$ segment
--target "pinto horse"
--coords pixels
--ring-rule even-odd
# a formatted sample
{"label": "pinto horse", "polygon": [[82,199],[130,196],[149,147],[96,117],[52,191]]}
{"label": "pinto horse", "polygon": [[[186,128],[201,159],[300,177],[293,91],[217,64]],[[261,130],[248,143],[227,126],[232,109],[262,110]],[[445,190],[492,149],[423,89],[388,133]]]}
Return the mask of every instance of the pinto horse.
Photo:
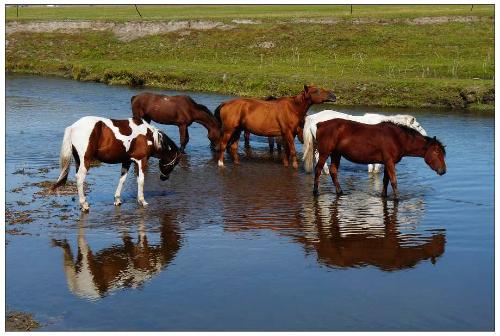
{"label": "pinto horse", "polygon": [[[317,127],[317,123],[337,118],[355,121],[366,124],[376,124],[385,121],[391,121],[395,123],[410,127],[416,130],[426,137],[427,134],[425,129],[419,124],[414,116],[401,114],[393,115],[385,115],[370,113],[366,113],[362,116],[357,116],[330,110],[326,110],[306,116],[303,133],[303,159],[305,171],[309,173],[313,171],[313,150],[316,163],[319,157],[318,151],[314,149]],[[378,173],[380,170],[380,164],[368,164],[368,173]],[[323,174],[328,174],[328,167],[325,163],[323,170]]]}
{"label": "pinto horse", "polygon": [[61,172],[59,177],[52,189],[55,190],[67,181],[72,154],[76,164],[76,175],[79,199],[82,211],[89,211],[89,206],[85,197],[83,184],[91,162],[96,159],[105,163],[122,163],[121,176],[115,194],[115,205],[121,205],[120,196],[121,190],[126,179],[126,176],[132,162],[136,164],[138,175],[137,179],[138,185],[138,203],[143,206],[149,204],[145,201],[143,192],[144,178],[144,173],[147,167],[149,156],[159,158],[160,179],[164,180],[168,179],[170,174],[179,161],[181,154],[175,143],[164,133],[142,120],[137,121],[131,118],[127,120],[117,120],[91,116],[87,116],[80,119],[65,129],[60,158]]}
{"label": "pinto horse", "polygon": [[312,85],[304,86],[304,91],[295,96],[284,97],[269,101],[263,100],[243,98],[230,100],[219,105],[215,111],[215,117],[220,121],[222,129],[218,165],[223,166],[224,153],[227,145],[230,144],[231,154],[235,164],[239,164],[239,158],[237,153],[239,137],[243,130],[247,130],[251,133],[262,136],[282,136],[285,152],[283,159],[284,166],[288,166],[291,155],[293,168],[298,168],[295,146],[293,140],[298,127],[303,125],[306,112],[312,104],[318,104],[329,101],[334,102],[336,98],[333,92]]}
{"label": "pinto horse", "polygon": [[383,163],[385,167],[384,171],[382,197],[387,197],[387,187],[390,180],[393,191],[394,200],[398,198],[397,182],[395,166],[404,156],[423,157],[428,166],[439,175],[446,174],[446,164],[444,159],[446,154],[443,144],[438,139],[424,136],[417,131],[409,127],[400,125],[390,122],[384,122],[373,125],[369,125],[353,121],[341,119],[335,119],[318,123],[316,137],[319,155],[319,159],[315,169],[315,173],[313,194],[318,196],[318,189],[319,177],[328,156],[331,156],[330,174],[336,188],[337,195],[343,194],[338,179],[338,171],[340,160],[342,156],[352,162],[364,164],[373,163]]}
{"label": "pinto horse", "polygon": [[158,123],[178,126],[180,137],[180,150],[184,153],[185,148],[189,140],[188,126],[195,122],[199,123],[208,130],[208,137],[211,143],[211,148],[216,148],[219,142],[220,136],[220,126],[217,120],[206,106],[196,103],[191,97],[183,95],[175,96],[170,96],[145,92],[131,98],[131,102],[134,119],[138,120],[143,119],[149,122],[152,120]]}

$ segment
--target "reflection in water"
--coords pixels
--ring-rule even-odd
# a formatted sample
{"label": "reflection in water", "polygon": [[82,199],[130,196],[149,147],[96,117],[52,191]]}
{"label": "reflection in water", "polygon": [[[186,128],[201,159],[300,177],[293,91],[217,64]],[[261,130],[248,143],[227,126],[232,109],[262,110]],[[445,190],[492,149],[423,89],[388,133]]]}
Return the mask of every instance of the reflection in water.
{"label": "reflection in water", "polygon": [[168,214],[163,216],[160,228],[160,239],[159,244],[150,244],[144,228],[144,216],[140,217],[138,228],[138,237],[135,243],[128,232],[123,232],[121,243],[93,252],[86,239],[84,230],[88,214],[82,213],[79,221],[78,238],[77,242],[78,246],[77,255],[75,260],[69,243],[65,240],[53,240],[53,245],[61,247],[64,254],[64,271],[69,289],[79,297],[96,300],[101,298],[114,291],[127,287],[136,288],[142,285],[172,262],[181,246],[179,230],[175,222]]}
{"label": "reflection in water", "polygon": [[309,251],[316,251],[319,262],[329,267],[357,267],[371,265],[386,271],[398,270],[415,266],[420,261],[430,259],[434,264],[437,257],[443,255],[446,240],[444,230],[422,230],[419,226],[419,218],[424,214],[423,200],[417,199],[407,200],[403,205],[398,202],[390,203],[378,197],[354,197],[360,194],[353,194],[350,198],[325,195],[335,198],[323,197],[318,198],[307,212],[304,228],[305,234],[301,240]]}
{"label": "reflection in water", "polygon": [[337,268],[358,267],[371,265],[385,271],[391,271],[413,267],[421,261],[430,259],[433,263],[445,252],[445,230],[424,227],[419,223],[425,212],[424,196],[415,196],[396,203],[386,201],[380,198],[377,192],[380,182],[377,178],[367,181],[373,192],[367,193],[357,190],[350,190],[349,195],[338,198],[332,193],[325,193],[316,198],[305,199],[304,181],[300,181],[301,177],[290,171],[282,171],[277,175],[271,170],[262,170],[259,174],[245,175],[246,184],[241,182],[241,175],[247,173],[242,169],[229,171],[223,177],[223,187],[230,191],[221,198],[221,212],[226,230],[239,232],[249,230],[272,230],[283,236],[293,237],[293,241],[303,245],[307,253],[316,253],[319,264]]}

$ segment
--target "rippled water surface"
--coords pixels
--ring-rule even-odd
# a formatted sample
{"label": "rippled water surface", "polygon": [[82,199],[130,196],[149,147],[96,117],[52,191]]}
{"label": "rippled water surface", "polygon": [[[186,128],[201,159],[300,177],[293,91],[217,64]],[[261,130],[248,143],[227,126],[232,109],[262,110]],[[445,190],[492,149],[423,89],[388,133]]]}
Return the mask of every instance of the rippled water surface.
{"label": "rippled water surface", "polygon": [[[267,140],[253,135],[250,150],[240,144],[241,166],[234,167],[229,158],[225,169],[218,168],[209,148],[206,129],[196,123],[191,126],[187,154],[168,180],[161,183],[155,162],[146,174],[145,195],[150,207],[141,210],[135,202],[136,178],[130,173],[122,194],[122,208],[113,207],[113,196],[119,177],[120,165],[103,165],[91,169],[87,178],[90,213],[83,216],[73,195],[43,196],[33,183],[56,180],[58,173],[58,159],[64,128],[83,116],[92,115],[124,119],[130,116],[130,97],[142,90],[50,78],[17,76],[6,78],[6,210],[21,222],[6,224],[6,301],[8,309],[32,312],[46,330],[494,330],[494,155],[494,118],[437,111],[402,111],[415,115],[430,135],[437,135],[447,146],[447,175],[438,176],[419,158],[405,158],[397,167],[401,201],[381,200],[381,176],[368,176],[366,167],[341,160],[340,181],[346,195],[336,198],[330,177],[322,176],[318,199],[312,197],[312,176],[282,166],[278,154],[268,154]],[[218,104],[231,97],[198,93],[187,93],[213,111]],[[161,126],[177,143],[179,134],[175,126]],[[369,109],[337,110],[353,114],[375,112]],[[312,107],[311,113],[336,106]],[[401,111],[378,110],[387,114]],[[69,180],[74,181],[73,166]]]}

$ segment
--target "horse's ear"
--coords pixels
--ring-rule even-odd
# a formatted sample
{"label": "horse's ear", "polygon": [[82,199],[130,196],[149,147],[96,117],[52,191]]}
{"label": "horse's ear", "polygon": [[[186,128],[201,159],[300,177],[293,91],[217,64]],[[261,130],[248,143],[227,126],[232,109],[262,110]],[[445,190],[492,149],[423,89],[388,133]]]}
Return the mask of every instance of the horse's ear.
{"label": "horse's ear", "polygon": [[304,92],[308,93],[306,92],[308,92],[308,87],[305,83],[304,86]]}
{"label": "horse's ear", "polygon": [[433,138],[433,140],[437,140],[435,135]]}

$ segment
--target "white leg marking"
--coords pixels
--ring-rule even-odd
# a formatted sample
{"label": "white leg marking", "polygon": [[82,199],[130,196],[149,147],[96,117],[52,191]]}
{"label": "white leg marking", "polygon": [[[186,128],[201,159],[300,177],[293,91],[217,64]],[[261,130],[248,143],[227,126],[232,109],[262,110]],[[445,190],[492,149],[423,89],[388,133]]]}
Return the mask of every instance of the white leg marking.
{"label": "white leg marking", "polygon": [[89,205],[86,201],[86,198],[84,192],[84,182],[86,175],[87,171],[83,163],[83,159],[82,157],[80,166],[77,174],[76,175],[77,185],[79,197],[79,201],[81,208],[82,211],[88,211],[89,209]]}
{"label": "white leg marking", "polygon": [[133,159],[134,162],[136,162],[138,169],[138,175],[137,179],[138,185],[138,192],[137,199],[139,204],[143,206],[147,206],[149,204],[145,201],[144,196],[143,190],[144,184],[144,173],[142,170],[142,164],[140,160],[137,160]]}
{"label": "white leg marking", "polygon": [[224,164],[222,160],[218,160],[218,166],[220,167],[224,167]]}
{"label": "white leg marking", "polygon": [[121,205],[121,202],[120,197],[123,185],[127,177],[128,169],[126,169],[122,167],[121,171],[121,175],[119,181],[115,194],[114,199],[115,197],[114,205],[117,206]]}

